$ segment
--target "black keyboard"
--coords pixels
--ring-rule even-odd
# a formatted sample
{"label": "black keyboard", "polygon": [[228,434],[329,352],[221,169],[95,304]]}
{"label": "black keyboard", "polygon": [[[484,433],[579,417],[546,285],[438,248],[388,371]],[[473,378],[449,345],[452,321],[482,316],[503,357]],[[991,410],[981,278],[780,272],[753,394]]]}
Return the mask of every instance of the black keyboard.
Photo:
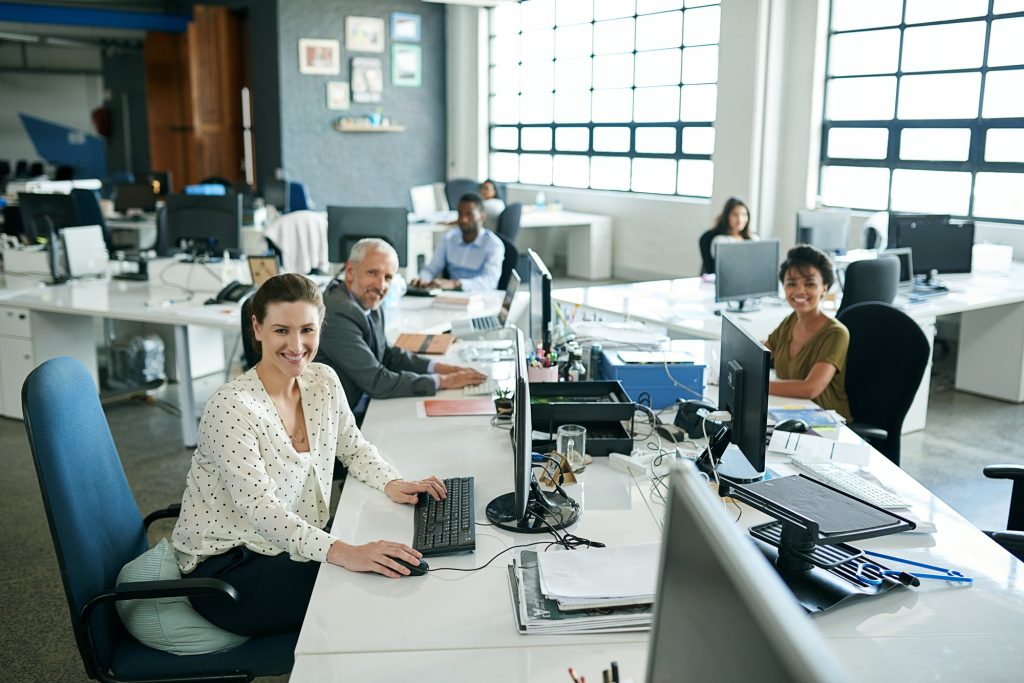
{"label": "black keyboard", "polygon": [[485,331],[499,328],[500,324],[496,316],[485,316],[485,317],[472,318],[472,324],[475,331]]}
{"label": "black keyboard", "polygon": [[406,296],[417,297],[433,297],[438,294],[439,290],[435,288],[427,288],[415,287],[409,286],[406,291]]}
{"label": "black keyboard", "polygon": [[436,501],[429,494],[421,493],[415,507],[413,547],[425,556],[432,556],[471,552],[475,550],[475,532],[474,477],[456,477],[444,480],[448,495],[445,500]]}

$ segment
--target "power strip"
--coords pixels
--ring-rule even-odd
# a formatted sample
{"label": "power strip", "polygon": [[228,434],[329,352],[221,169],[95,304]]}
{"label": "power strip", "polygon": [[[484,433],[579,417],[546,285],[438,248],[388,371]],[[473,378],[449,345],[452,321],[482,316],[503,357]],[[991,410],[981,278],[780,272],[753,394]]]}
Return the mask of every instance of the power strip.
{"label": "power strip", "polygon": [[651,476],[651,464],[658,454],[649,452],[633,456],[613,452],[609,454],[609,465],[613,468],[630,473],[636,476],[647,477]]}

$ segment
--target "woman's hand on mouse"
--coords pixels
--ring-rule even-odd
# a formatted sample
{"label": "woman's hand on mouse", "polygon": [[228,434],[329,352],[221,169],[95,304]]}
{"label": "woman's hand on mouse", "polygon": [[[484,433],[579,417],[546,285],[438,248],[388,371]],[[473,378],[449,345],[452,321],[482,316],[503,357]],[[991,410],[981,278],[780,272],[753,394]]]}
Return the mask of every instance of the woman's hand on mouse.
{"label": "woman's hand on mouse", "polygon": [[417,500],[417,493],[426,492],[436,500],[442,500],[448,497],[443,481],[434,476],[426,479],[414,481],[407,481],[399,479],[393,480],[387,483],[384,488],[384,492],[394,501],[400,503],[415,504]]}
{"label": "woman's hand on mouse", "polygon": [[361,545],[352,545],[336,539],[329,549],[327,557],[329,563],[357,572],[375,572],[390,578],[399,578],[410,574],[410,570],[396,562],[394,558],[401,559],[413,565],[418,565],[422,556],[418,551],[402,543],[382,540]]}

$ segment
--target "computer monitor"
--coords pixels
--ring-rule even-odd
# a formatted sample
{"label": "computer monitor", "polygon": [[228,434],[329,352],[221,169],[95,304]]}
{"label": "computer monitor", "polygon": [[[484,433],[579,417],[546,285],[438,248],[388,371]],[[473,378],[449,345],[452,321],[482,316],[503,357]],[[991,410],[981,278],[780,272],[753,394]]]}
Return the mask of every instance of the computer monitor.
{"label": "computer monitor", "polygon": [[897,241],[900,227],[907,222],[916,222],[920,224],[945,223],[951,221],[951,215],[947,214],[924,214],[900,212],[890,212],[888,215],[887,234],[887,247],[892,248],[898,247]]}
{"label": "computer monitor", "polygon": [[399,266],[404,268],[408,263],[408,216],[405,208],[328,206],[328,260],[332,263],[345,263],[354,244],[363,238],[382,238],[398,252]]}
{"label": "computer monitor", "polygon": [[908,286],[913,284],[914,277],[912,249],[908,248],[892,248],[881,252],[881,255],[889,255],[896,256],[900,262],[899,286]]}
{"label": "computer monitor", "polygon": [[716,245],[715,262],[715,302],[737,302],[736,310],[754,310],[758,307],[757,299],[766,296],[778,296],[779,241],[775,239],[757,240],[749,240],[738,242],[724,242]]}
{"label": "computer monitor", "polygon": [[59,231],[66,227],[78,225],[77,217],[73,200],[69,194],[50,194],[18,193],[21,217],[22,231],[29,244],[36,243],[37,238],[50,239],[51,231]]}
{"label": "computer monitor", "polygon": [[718,408],[731,414],[727,438],[730,444],[725,450],[716,468],[719,476],[738,483],[756,481],[764,477],[766,444],[768,389],[771,353],[761,342],[737,324],[729,314],[722,317]]}
{"label": "computer monitor", "polygon": [[829,254],[844,254],[847,250],[849,242],[849,231],[852,212],[848,209],[821,209],[815,210],[798,211],[796,222],[796,244],[810,244]]}
{"label": "computer monitor", "polygon": [[114,207],[116,211],[123,214],[135,209],[150,212],[155,211],[156,197],[152,184],[148,183],[140,184],[127,184],[115,186]]}
{"label": "computer monitor", "polygon": [[238,193],[219,196],[172,194],[167,197],[164,229],[167,235],[160,239],[177,250],[219,257],[224,250],[239,250],[241,242],[242,198]]}
{"label": "computer monitor", "polygon": [[529,349],[522,331],[516,329],[516,364],[515,395],[513,401],[513,427],[511,431],[513,455],[513,491],[500,495],[487,504],[485,512],[489,521],[500,528],[520,533],[543,533],[567,527],[575,522],[579,515],[579,506],[560,492],[542,492],[533,476],[531,406],[526,357]]}
{"label": "computer monitor", "polygon": [[890,220],[890,229],[895,239],[889,245],[913,250],[913,267],[915,275],[930,275],[932,271],[939,273],[970,273],[972,268],[972,255],[974,240],[975,226],[974,222],[961,222],[953,221],[947,216],[923,216],[891,215]]}
{"label": "computer monitor", "polygon": [[839,682],[848,680],[824,639],[770,564],[723,511],[721,500],[714,496],[691,465],[683,463],[671,473],[652,631],[649,648],[646,681],[650,683],[674,683],[680,679],[711,682],[756,681],[767,683],[806,683]]}
{"label": "computer monitor", "polygon": [[529,311],[530,337],[533,343],[533,348],[540,346],[548,353],[552,348],[552,317],[553,313],[551,292],[552,288],[552,276],[540,256],[533,249],[527,249],[526,253],[520,257],[520,269],[528,282],[530,297]]}
{"label": "computer monitor", "polygon": [[288,212],[288,198],[287,185],[286,180],[275,179],[269,179],[264,181],[262,194],[265,204],[273,206],[283,212]]}

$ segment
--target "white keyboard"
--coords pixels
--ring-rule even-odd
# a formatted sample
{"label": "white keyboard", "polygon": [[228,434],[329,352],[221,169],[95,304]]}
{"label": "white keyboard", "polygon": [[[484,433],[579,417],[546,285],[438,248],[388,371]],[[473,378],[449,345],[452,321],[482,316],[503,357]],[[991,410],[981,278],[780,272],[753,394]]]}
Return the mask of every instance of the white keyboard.
{"label": "white keyboard", "polygon": [[495,393],[499,386],[493,379],[489,379],[477,385],[472,385],[463,387],[463,394],[466,396],[476,396],[489,395]]}
{"label": "white keyboard", "polygon": [[811,462],[796,460],[791,461],[813,477],[866,501],[878,507],[887,508],[908,508],[911,506],[896,494],[853,473],[833,463],[825,462]]}

